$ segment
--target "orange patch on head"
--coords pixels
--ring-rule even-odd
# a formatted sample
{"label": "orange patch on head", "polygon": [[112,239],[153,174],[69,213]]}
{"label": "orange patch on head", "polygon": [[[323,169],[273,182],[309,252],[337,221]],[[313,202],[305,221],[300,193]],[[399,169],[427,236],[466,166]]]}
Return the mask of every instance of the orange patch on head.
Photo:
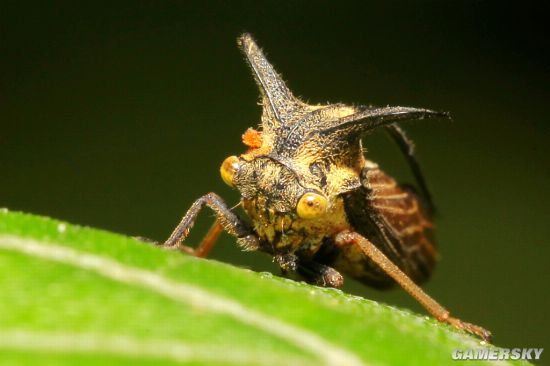
{"label": "orange patch on head", "polygon": [[251,128],[248,128],[242,136],[242,140],[245,145],[252,149],[256,149],[261,147],[263,142],[262,137],[260,132]]}

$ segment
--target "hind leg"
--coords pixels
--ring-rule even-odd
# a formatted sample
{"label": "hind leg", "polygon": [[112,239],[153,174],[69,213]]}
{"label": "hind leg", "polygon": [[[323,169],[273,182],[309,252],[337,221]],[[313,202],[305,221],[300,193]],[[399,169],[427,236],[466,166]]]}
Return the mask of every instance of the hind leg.
{"label": "hind leg", "polygon": [[335,244],[342,246],[357,245],[365,255],[378,265],[387,275],[394,279],[398,284],[421,304],[433,316],[439,321],[448,323],[456,328],[464,330],[481,338],[490,343],[491,337],[491,333],[487,330],[479,326],[465,322],[457,318],[451,317],[449,311],[428,295],[402,271],[372,243],[367,239],[357,233],[349,231],[344,231],[335,236]]}

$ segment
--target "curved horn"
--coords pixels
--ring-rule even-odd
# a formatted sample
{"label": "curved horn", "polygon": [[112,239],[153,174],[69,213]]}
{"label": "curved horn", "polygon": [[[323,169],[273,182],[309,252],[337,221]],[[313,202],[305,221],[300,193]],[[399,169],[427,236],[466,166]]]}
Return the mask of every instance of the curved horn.
{"label": "curved horn", "polygon": [[419,120],[431,118],[450,118],[450,114],[446,112],[435,111],[426,109],[406,107],[389,107],[379,108],[361,107],[359,111],[348,116],[339,119],[333,122],[331,126],[319,132],[323,135],[328,135],[332,133],[338,132],[342,134],[358,134],[367,132],[381,126],[387,125],[404,120]]}

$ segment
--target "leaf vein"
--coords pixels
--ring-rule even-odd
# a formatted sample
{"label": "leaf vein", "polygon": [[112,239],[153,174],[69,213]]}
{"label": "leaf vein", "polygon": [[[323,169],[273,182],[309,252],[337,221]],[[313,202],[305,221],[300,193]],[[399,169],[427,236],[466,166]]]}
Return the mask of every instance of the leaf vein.
{"label": "leaf vein", "polygon": [[7,235],[1,235],[0,240],[0,249],[15,251],[88,270],[119,282],[148,289],[176,301],[199,307],[216,313],[228,315],[241,322],[288,341],[315,356],[325,365],[334,365],[357,366],[366,364],[357,355],[328,341],[306,329],[293,325],[250,308],[234,300],[208,291],[193,285],[178,282],[147,270],[127,265],[113,259],[81,251],[58,244]]}

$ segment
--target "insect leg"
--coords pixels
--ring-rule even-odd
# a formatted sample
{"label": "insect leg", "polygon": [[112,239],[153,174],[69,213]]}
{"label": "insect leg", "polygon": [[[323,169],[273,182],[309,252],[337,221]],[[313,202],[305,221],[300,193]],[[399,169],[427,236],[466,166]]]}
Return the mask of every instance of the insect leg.
{"label": "insect leg", "polygon": [[294,254],[280,254],[274,256],[274,260],[280,267],[283,275],[287,276],[291,272],[297,273],[310,284],[326,287],[340,288],[343,284],[343,276],[335,269],[326,265],[310,260],[301,259]]}
{"label": "insect leg", "polygon": [[353,245],[359,246],[364,254],[378,265],[406,291],[428,310],[428,312],[438,320],[450,324],[456,328],[461,329],[478,336],[486,341],[490,342],[491,338],[491,333],[480,326],[464,322],[459,319],[451,317],[449,311],[433,299],[427,294],[417,285],[389,259],[371,242],[359,234],[351,231],[343,231],[336,235],[335,240],[335,244],[340,246]]}
{"label": "insect leg", "polygon": [[420,191],[424,200],[429,213],[432,214],[435,212],[435,207],[433,203],[431,195],[421,170],[420,165],[414,153],[414,142],[408,138],[404,131],[400,128],[398,124],[394,123],[385,126],[385,129],[397,144],[405,157],[417,182]]}
{"label": "insect leg", "polygon": [[274,260],[279,266],[281,270],[283,275],[287,275],[289,271],[290,272],[296,272],[296,271],[298,267],[298,257],[294,254],[277,254],[273,256]]}
{"label": "insect leg", "polygon": [[[223,229],[237,238],[238,244],[248,250],[255,250],[259,245],[259,240],[251,227],[229,209],[221,197],[214,193],[208,193],[195,201],[172,233],[163,245],[165,247],[178,249],[197,256],[206,256],[214,244],[219,235]],[[199,212],[205,205],[215,212],[217,219],[197,249],[191,248],[182,244],[188,235],[194,223]]]}
{"label": "insect leg", "polygon": [[344,278],[338,271],[333,268],[326,265],[322,264],[312,261],[299,261],[298,264],[297,272],[305,278],[308,282],[319,286],[336,288],[340,288],[343,284]]}
{"label": "insect leg", "polygon": [[209,253],[215,244],[220,235],[223,230],[223,228],[220,223],[216,220],[202,240],[198,247],[195,249],[193,254],[198,257],[206,257]]}

